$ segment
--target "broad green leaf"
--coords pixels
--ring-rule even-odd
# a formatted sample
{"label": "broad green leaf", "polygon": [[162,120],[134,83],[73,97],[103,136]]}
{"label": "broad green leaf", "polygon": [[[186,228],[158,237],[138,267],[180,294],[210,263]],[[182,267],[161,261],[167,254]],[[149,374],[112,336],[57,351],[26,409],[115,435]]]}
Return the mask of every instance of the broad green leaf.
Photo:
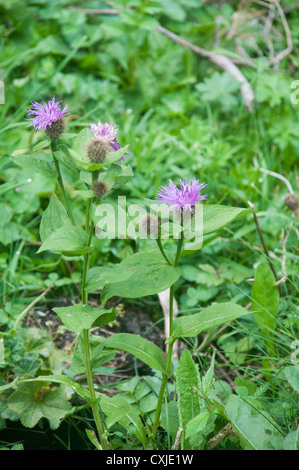
{"label": "broad green leaf", "polygon": [[78,305],[74,305],[66,307],[57,307],[52,309],[57,314],[59,318],[66,327],[71,331],[76,333],[80,333],[84,329],[90,329],[92,326],[99,327],[103,326],[112,321],[115,320],[115,313],[113,308],[107,310],[103,308],[95,308],[88,305],[76,304]]}
{"label": "broad green leaf", "polygon": [[234,303],[221,303],[217,304],[214,304],[198,313],[191,315],[179,317],[174,322],[174,326],[173,337],[177,338],[182,337],[192,337],[196,336],[201,332],[209,328],[215,327],[248,314],[248,310]]}
{"label": "broad green leaf", "polygon": [[244,450],[265,450],[282,449],[283,433],[278,425],[266,411],[258,409],[249,399],[245,401],[245,400],[235,394],[231,395],[227,404],[225,407],[225,413],[232,425],[233,429],[241,439],[241,443]]}
{"label": "broad green leaf", "polygon": [[26,427],[33,428],[41,418],[45,418],[49,421],[51,429],[57,429],[61,421],[72,409],[72,407],[66,398],[66,394],[63,388],[53,389],[43,385],[42,382],[21,382],[18,386],[17,390],[9,397],[8,402],[9,407],[15,412],[19,413],[22,424]]}
{"label": "broad green leaf", "polygon": [[39,230],[40,232],[41,241],[44,242],[53,232],[61,227],[65,226],[66,228],[71,225],[72,225],[65,208],[63,204],[59,200],[57,196],[53,194],[50,200],[47,208],[44,212],[42,216]]}
{"label": "broad green leaf", "polygon": [[35,172],[40,173],[46,178],[56,178],[56,173],[55,168],[52,164],[47,161],[45,157],[41,155],[40,156],[34,155],[35,156],[27,155],[15,155],[10,157],[13,162],[25,169]]}
{"label": "broad green leaf", "polygon": [[284,370],[285,375],[289,383],[296,392],[299,393],[299,364],[293,364],[295,365],[285,367]]}
{"label": "broad green leaf", "polygon": [[[103,305],[113,296],[118,296],[128,298],[137,298],[156,294],[165,290],[175,283],[179,278],[181,274],[181,269],[167,264],[159,250],[153,249],[137,253],[123,260],[120,264],[115,266],[118,282],[108,283],[104,288],[101,294],[101,298]],[[128,279],[127,276],[129,270],[132,274]],[[125,274],[122,278],[121,270]],[[167,255],[172,256],[169,253]]]}
{"label": "broad green leaf", "polygon": [[273,342],[273,335],[276,325],[276,320],[279,301],[279,294],[277,286],[275,284],[275,279],[271,269],[267,262],[263,262],[256,269],[254,282],[252,288],[251,296],[253,301],[252,306],[253,310],[255,310],[254,319],[261,329],[262,332],[265,337],[265,342],[270,356],[274,357],[275,353]]}
{"label": "broad green leaf", "polygon": [[133,406],[128,403],[125,397],[121,396],[108,397],[107,395],[101,395],[101,408],[103,412],[107,415],[108,427],[112,425],[117,422],[127,430],[131,432],[140,440],[144,447],[146,447],[146,437],[145,428],[140,418],[137,410]]}
{"label": "broad green leaf", "polygon": [[38,253],[42,252],[47,250],[55,252],[61,252],[64,254],[75,255],[80,255],[85,253],[91,250],[91,248],[87,247],[88,237],[87,233],[79,226],[74,226],[64,225],[56,230],[47,237],[37,252]]}
{"label": "broad green leaf", "polygon": [[160,371],[164,374],[166,374],[166,356],[164,352],[157,346],[153,343],[141,337],[142,336],[126,333],[119,333],[111,336],[107,338],[101,340],[101,341],[105,348],[117,349],[128,352],[136,357],[152,368]]}
{"label": "broad green leaf", "polygon": [[186,431],[185,435],[186,439],[187,439],[197,434],[201,433],[204,429],[204,428],[207,423],[211,413],[208,411],[203,411],[189,421],[186,426]]}
{"label": "broad green leaf", "polygon": [[285,438],[283,442],[283,449],[286,450],[299,450],[299,427],[297,427],[297,429],[293,431],[290,432]]}
{"label": "broad green leaf", "polygon": [[212,233],[218,231],[235,220],[237,218],[253,212],[252,209],[245,208],[213,204],[203,204],[203,235],[207,235]]}
{"label": "broad green leaf", "polygon": [[135,271],[129,269],[125,272],[121,263],[110,266],[95,267],[88,270],[87,275],[87,288],[88,292],[95,292],[95,291],[103,288],[107,284],[111,283],[118,282],[120,277],[123,281],[129,278],[133,275]]}
{"label": "broad green leaf", "polygon": [[182,450],[192,450],[191,444],[186,435],[186,430],[188,423],[200,413],[200,389],[201,391],[199,374],[190,352],[188,349],[185,349],[181,355],[176,373],[177,381],[178,404],[179,412],[180,425],[183,429],[182,438]]}
{"label": "broad green leaf", "polygon": [[89,390],[78,383],[73,379],[71,377],[60,375],[46,375],[44,376],[39,376],[33,379],[28,379],[22,380],[22,384],[24,382],[39,383],[46,382],[47,384],[50,383],[56,383],[64,385],[71,388],[81,397],[85,399],[85,401],[89,402],[93,401],[90,397]]}

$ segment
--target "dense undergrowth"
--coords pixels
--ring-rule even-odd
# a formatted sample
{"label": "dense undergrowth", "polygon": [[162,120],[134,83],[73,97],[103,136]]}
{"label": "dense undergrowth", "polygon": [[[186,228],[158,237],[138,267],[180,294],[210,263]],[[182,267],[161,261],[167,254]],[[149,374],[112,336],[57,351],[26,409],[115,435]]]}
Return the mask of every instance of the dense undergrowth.
{"label": "dense undergrowth", "polygon": [[[194,0],[127,1],[114,1],[113,6],[93,1],[77,4],[67,0],[42,1],[1,1],[0,77],[5,87],[5,103],[0,105],[0,247],[0,337],[0,439],[2,447],[92,449],[97,445],[90,409],[64,385],[43,388],[35,381],[16,392],[11,383],[17,378],[63,373],[68,377],[79,376],[79,383],[85,384],[79,365],[69,370],[75,338],[51,311],[54,306],[78,303],[82,263],[81,257],[68,257],[47,251],[37,254],[40,243],[39,226],[51,195],[57,190],[56,177],[46,164],[40,168],[17,164],[19,155],[37,153],[47,163],[48,149],[38,145],[44,138],[41,132],[36,134],[24,119],[31,102],[56,97],[69,105],[68,132],[77,134],[94,120],[111,121],[118,125],[121,145],[128,145],[131,153],[127,160],[131,168],[123,176],[126,183],[116,195],[125,195],[132,204],[144,198],[154,199],[159,187],[168,181],[194,177],[207,183],[208,203],[256,209],[221,230],[205,237],[203,247],[181,261],[182,274],[174,290],[180,316],[194,314],[214,303],[235,303],[259,313],[202,332],[197,336],[180,340],[174,363],[176,372],[168,386],[169,407],[164,405],[155,448],[168,449],[175,445],[181,420],[178,411],[184,411],[182,389],[185,370],[191,385],[200,380],[209,405],[208,409],[199,410],[183,426],[193,449],[298,449],[298,394],[299,390],[298,253],[299,227],[298,196],[299,116],[295,81],[298,74],[298,48],[299,12],[295,2],[214,2]],[[133,365],[129,372],[121,367],[121,357],[109,353],[93,365],[99,388],[122,402],[124,396],[146,426],[153,421],[161,375],[150,368],[143,373],[138,362],[127,356]],[[160,331],[163,338],[163,313],[158,295],[132,299],[115,297],[112,303],[117,313],[117,323],[109,326],[109,333],[114,332],[129,314],[137,324],[140,312],[148,314],[148,331]],[[152,240],[100,240],[95,237],[91,261],[93,266],[115,265],[140,250],[153,247]],[[229,57],[242,72],[252,90],[254,99],[248,106],[249,93],[241,92],[241,83],[228,72],[167,35],[162,27],[197,46]],[[143,444],[136,429],[109,416],[109,434],[113,449],[141,449]],[[71,167],[62,166],[63,176],[75,219],[84,225],[86,201],[77,193],[85,187]],[[51,390],[51,415],[40,407],[38,423],[30,427],[30,410]],[[9,404],[13,393],[22,393],[26,398],[18,412]],[[111,16],[87,10],[115,9]],[[99,296],[94,292],[92,302],[99,303]],[[172,242],[165,242],[166,249],[173,250]]]}

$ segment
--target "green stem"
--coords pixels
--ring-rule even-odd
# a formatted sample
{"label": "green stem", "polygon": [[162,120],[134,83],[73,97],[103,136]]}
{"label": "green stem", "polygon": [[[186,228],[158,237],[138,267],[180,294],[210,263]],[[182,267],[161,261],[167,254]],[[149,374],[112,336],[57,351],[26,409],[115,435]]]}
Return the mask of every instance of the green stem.
{"label": "green stem", "polygon": [[71,221],[74,226],[76,224],[75,223],[69,203],[65,190],[60,170],[59,162],[58,161],[54,155],[55,147],[55,141],[51,141],[51,148],[52,156],[54,163],[56,171],[58,183],[63,199],[66,210]]}
{"label": "green stem", "polygon": [[[160,421],[160,417],[162,406],[163,398],[169,375],[170,365],[171,367],[172,352],[173,346],[175,341],[173,339],[169,344],[167,355],[166,372],[167,373],[163,374],[162,381],[159,393],[155,418],[152,430],[151,441],[153,444]],[[170,287],[169,306],[169,337],[171,338],[173,331],[173,312],[174,290],[174,284]],[[177,267],[179,259],[183,244],[183,233],[179,239],[174,265],[174,267]]]}
{"label": "green stem", "polygon": [[[90,363],[90,359],[89,336],[89,330],[84,328],[83,333],[84,348],[85,364],[86,373],[89,389],[90,397],[95,400],[96,396],[93,382],[93,378]],[[104,434],[104,430],[99,411],[98,404],[96,403],[91,403],[91,407],[93,415],[96,425],[103,450],[108,450],[109,446],[108,442]]]}
{"label": "green stem", "polygon": [[162,255],[168,264],[169,265],[171,266],[171,264],[166,255],[163,247],[162,244],[160,237],[156,238],[156,240],[157,243],[159,248]]}
{"label": "green stem", "polygon": [[168,379],[171,362],[172,352],[174,342],[173,342],[169,344],[167,359],[166,372],[167,373],[163,374],[162,381],[159,393],[155,418],[152,430],[151,442],[153,443],[154,439],[155,439],[156,433],[160,423],[160,417],[162,406],[163,398]]}
{"label": "green stem", "polygon": [[[93,381],[93,377],[90,362],[89,330],[84,328],[83,333],[84,350],[85,362],[85,366],[90,396],[94,400],[96,397]],[[104,430],[99,410],[99,405],[96,403],[92,403],[91,406],[92,411],[103,450],[109,450],[109,444],[104,434]],[[82,278],[82,304],[87,306],[88,300],[88,294],[86,286],[86,279],[87,273],[89,266],[90,256],[90,252],[83,255],[84,260]],[[91,199],[88,200],[86,215],[86,229],[88,232],[88,238],[87,247],[90,247],[94,225],[93,221],[90,222],[90,217],[89,213],[91,204]]]}

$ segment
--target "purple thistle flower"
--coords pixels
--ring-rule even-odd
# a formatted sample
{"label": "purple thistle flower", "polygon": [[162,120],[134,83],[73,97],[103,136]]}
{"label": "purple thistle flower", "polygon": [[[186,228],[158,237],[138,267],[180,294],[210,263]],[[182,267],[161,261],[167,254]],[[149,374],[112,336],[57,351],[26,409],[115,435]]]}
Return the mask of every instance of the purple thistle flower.
{"label": "purple thistle flower", "polygon": [[179,188],[175,185],[171,179],[169,179],[169,186],[162,186],[157,195],[157,199],[162,202],[166,203],[171,204],[170,210],[174,209],[178,209],[181,213],[188,211],[192,213],[194,212],[194,207],[198,202],[207,198],[207,195],[201,195],[200,193],[203,188],[208,185],[204,183],[199,183],[199,181],[194,178],[189,180],[187,179],[179,180]]}
{"label": "purple thistle flower", "polygon": [[[90,129],[94,135],[95,139],[100,140],[106,143],[112,147],[112,151],[116,151],[123,147],[118,143],[117,139],[118,127],[113,124],[109,123],[103,123],[99,120],[97,124],[91,122]],[[126,156],[131,155],[127,150],[126,153],[127,155],[122,156],[119,161],[119,166]]]}
{"label": "purple thistle flower", "polygon": [[28,116],[32,115],[36,117],[25,119],[33,121],[29,125],[33,125],[35,132],[43,128],[47,131],[47,128],[52,126],[55,122],[60,121],[65,115],[69,114],[69,109],[67,104],[63,109],[60,105],[61,101],[55,102],[55,97],[54,97],[46,103],[43,100],[42,104],[36,102],[32,102],[32,108],[28,112]]}

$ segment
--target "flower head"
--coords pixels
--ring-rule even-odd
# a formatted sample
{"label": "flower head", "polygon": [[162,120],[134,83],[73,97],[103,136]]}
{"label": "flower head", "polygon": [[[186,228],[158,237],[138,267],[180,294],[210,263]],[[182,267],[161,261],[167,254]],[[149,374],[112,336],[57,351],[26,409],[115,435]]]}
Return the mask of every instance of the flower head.
{"label": "flower head", "polygon": [[36,132],[41,129],[45,129],[46,134],[51,138],[58,138],[63,131],[63,123],[62,118],[69,113],[67,104],[63,109],[60,105],[61,101],[56,102],[54,97],[46,103],[43,100],[42,104],[36,102],[32,102],[32,108],[28,112],[28,116],[32,115],[35,116],[25,119],[30,121],[34,128]]}
{"label": "flower head", "polygon": [[104,181],[95,181],[93,185],[94,194],[99,198],[103,198],[107,193],[109,190],[109,185]]}
{"label": "flower head", "polygon": [[179,189],[170,178],[168,186],[162,186],[157,195],[157,198],[159,201],[167,203],[171,205],[170,209],[180,210],[180,213],[185,212],[194,212],[194,207],[198,202],[207,198],[207,195],[202,195],[201,192],[202,189],[207,186],[205,183],[199,183],[199,181],[194,178],[189,180],[185,179],[179,180]]}
{"label": "flower head", "polygon": [[[91,122],[90,129],[94,133],[94,138],[99,144],[100,142],[103,152],[107,153],[111,151],[116,151],[123,147],[118,143],[117,138],[118,128],[113,124],[107,122],[103,123],[99,120],[97,124]],[[125,159],[125,155],[119,159],[119,165]],[[127,150],[126,153],[127,155],[131,155]],[[100,161],[103,161],[102,157],[100,157]]]}

